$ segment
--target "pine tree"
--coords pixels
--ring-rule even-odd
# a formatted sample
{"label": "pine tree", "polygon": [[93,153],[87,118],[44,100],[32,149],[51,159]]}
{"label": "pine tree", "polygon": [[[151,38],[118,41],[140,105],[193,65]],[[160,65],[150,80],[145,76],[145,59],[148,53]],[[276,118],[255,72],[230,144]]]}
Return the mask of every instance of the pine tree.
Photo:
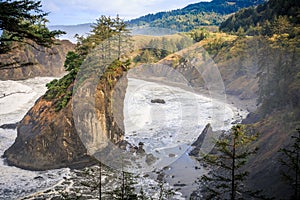
{"label": "pine tree", "polygon": [[245,182],[249,173],[248,171],[244,170],[243,166],[246,164],[248,159],[251,155],[256,153],[257,149],[250,146],[253,141],[257,139],[257,135],[252,135],[250,136],[246,135],[244,126],[240,125],[232,126],[231,134],[221,139],[216,141],[216,147],[215,145],[216,154],[212,155],[204,155],[203,161],[207,163],[212,169],[209,174],[202,176],[200,180],[202,187],[204,186],[204,190],[200,192],[202,192],[205,199],[228,199],[232,200],[239,199],[251,196],[255,198],[264,198],[260,193],[260,191],[253,192],[245,187]]}
{"label": "pine tree", "polygon": [[0,30],[4,30],[4,33],[0,39],[1,48],[2,52],[9,49],[6,44],[13,41],[20,43],[25,43],[31,45],[32,47],[36,47],[36,44],[47,47],[50,47],[54,42],[54,38],[64,33],[64,32],[56,30],[51,32],[46,26],[47,21],[46,16],[49,15],[41,10],[41,1],[23,0],[18,0],[14,1],[6,0],[0,0]]}
{"label": "pine tree", "polygon": [[124,171],[122,171],[121,174],[121,176],[119,180],[121,182],[119,186],[117,188],[110,192],[110,197],[111,199],[122,200],[136,200],[138,199],[138,195],[136,194],[134,185],[137,183],[134,180],[133,174],[128,173]]}

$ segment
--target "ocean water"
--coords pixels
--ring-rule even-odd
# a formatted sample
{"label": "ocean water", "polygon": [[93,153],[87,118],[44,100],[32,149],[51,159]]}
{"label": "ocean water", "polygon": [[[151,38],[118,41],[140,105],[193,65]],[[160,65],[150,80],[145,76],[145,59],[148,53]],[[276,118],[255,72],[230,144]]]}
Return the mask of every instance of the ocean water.
{"label": "ocean water", "polygon": [[[0,125],[4,124],[15,123],[21,120],[28,110],[33,106],[35,101],[42,95],[45,93],[46,89],[45,84],[54,79],[51,77],[40,77],[21,81],[0,81]],[[69,169],[63,169],[44,171],[29,171],[6,165],[5,161],[2,157],[0,160],[0,199],[7,200],[15,199],[48,187],[56,183],[64,177],[68,173]],[[0,129],[0,155],[3,155],[4,151],[12,145],[17,135],[16,130]]]}
{"label": "ocean water", "polygon": [[[164,169],[165,179],[170,185],[177,183],[183,183],[185,184],[178,193],[186,196],[192,192],[198,186],[193,183],[203,172],[196,169],[195,166],[199,167],[197,162],[188,156],[190,146],[197,138],[207,123],[211,124],[214,131],[229,130],[233,122],[241,120],[248,113],[231,105],[203,95],[194,93],[180,88],[152,82],[129,78],[127,92],[126,90],[125,104],[123,112],[125,117],[125,139],[136,146],[142,141],[145,153],[155,155],[156,161],[150,166],[144,163],[140,173],[147,173],[154,170],[158,171]],[[64,177],[68,177],[70,173],[70,169],[63,169],[44,171],[29,171],[6,165],[5,160],[0,158],[0,199],[15,199],[53,187],[63,180]],[[0,125],[5,124],[19,122],[38,98],[45,93],[46,89],[45,84],[53,79],[51,76],[46,78],[35,78],[22,81],[0,81]],[[17,135],[16,130],[0,129],[0,155],[3,155],[4,151],[12,145]],[[152,99],[163,99],[166,104],[151,103]],[[150,180],[146,180],[144,185],[149,185]],[[71,173],[75,177],[77,173]],[[177,199],[185,199],[179,196]]]}
{"label": "ocean water", "polygon": [[[166,85],[158,82],[150,82],[129,77],[125,100],[124,112],[125,138],[130,143],[136,146],[141,142],[146,153],[154,155],[156,161],[150,165],[146,162],[141,161],[139,164],[143,168],[139,169],[142,174],[149,171],[156,171],[164,169],[165,179],[172,185],[180,183],[186,185],[180,188],[180,192],[187,198],[198,186],[195,182],[205,171],[198,161],[188,155],[191,149],[191,145],[199,136],[207,124],[210,123],[212,128],[215,133],[212,137],[216,138],[224,131],[229,131],[232,125],[241,121],[248,113],[232,105],[210,97],[174,86],[171,84]],[[206,138],[201,151],[209,153],[214,146],[214,140]],[[154,103],[150,101],[155,99],[162,99],[166,102],[164,104]]]}
{"label": "ocean water", "polygon": [[[188,151],[191,145],[198,137],[209,122],[211,124],[213,131],[220,133],[223,130],[229,130],[234,122],[241,120],[247,114],[229,104],[211,98],[203,95],[194,93],[177,87],[151,82],[130,78],[128,82],[128,87],[126,92],[124,109],[125,139],[136,146],[141,142],[145,145],[143,147],[147,153],[150,153],[157,157],[156,167],[162,168],[173,162]],[[162,99],[166,102],[164,104],[150,102],[155,99]]]}

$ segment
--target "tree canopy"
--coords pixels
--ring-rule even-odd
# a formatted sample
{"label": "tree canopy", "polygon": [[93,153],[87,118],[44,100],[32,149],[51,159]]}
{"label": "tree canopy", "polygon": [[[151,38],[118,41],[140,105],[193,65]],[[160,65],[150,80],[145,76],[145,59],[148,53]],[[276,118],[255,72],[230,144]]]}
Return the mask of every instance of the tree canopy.
{"label": "tree canopy", "polygon": [[214,0],[207,2],[201,2],[189,5],[181,9],[174,10],[166,12],[159,12],[155,14],[148,14],[128,22],[132,25],[140,26],[149,25],[150,27],[154,27],[167,28],[183,32],[189,31],[193,29],[198,28],[202,26],[219,25],[227,16],[227,15],[235,12],[242,8],[262,4],[265,0],[229,0],[231,1],[223,0]]}
{"label": "tree canopy", "polygon": [[47,47],[50,47],[54,42],[54,38],[59,35],[65,33],[58,30],[50,31],[46,26],[47,21],[46,16],[49,15],[41,10],[41,1],[25,0],[0,0],[0,28],[3,32],[0,41],[2,50],[7,47],[8,42],[12,42],[12,41],[24,43],[34,46],[35,44]]}

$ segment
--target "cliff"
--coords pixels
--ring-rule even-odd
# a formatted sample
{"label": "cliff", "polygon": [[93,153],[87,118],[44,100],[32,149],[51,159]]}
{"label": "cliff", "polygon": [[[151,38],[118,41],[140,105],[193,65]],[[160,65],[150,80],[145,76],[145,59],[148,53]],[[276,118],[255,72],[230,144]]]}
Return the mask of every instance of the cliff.
{"label": "cliff", "polygon": [[[81,94],[95,99],[95,103],[94,112],[90,113],[89,110],[84,110],[79,114],[73,117],[72,101],[69,101],[66,106],[58,111],[55,108],[55,102],[59,99],[47,99],[45,95],[39,99],[36,103],[25,116],[19,124],[17,130],[18,134],[15,142],[4,154],[8,164],[17,166],[22,168],[34,170],[44,170],[63,167],[78,167],[85,166],[94,162],[95,160],[87,154],[88,151],[82,142],[76,129],[75,123],[79,121],[84,121],[86,131],[92,133],[96,133],[93,129],[95,123],[100,124],[103,134],[107,136],[111,141],[116,142],[120,140],[124,134],[121,123],[123,116],[118,116],[120,119],[118,123],[113,115],[112,106],[112,98],[114,94],[114,87],[123,74],[123,70],[121,67],[116,70],[109,82],[104,74],[96,86],[91,84],[84,89],[88,89]],[[123,101],[126,89],[118,89],[117,98],[118,109],[123,110]],[[68,91],[73,91],[74,83],[69,86]],[[83,84],[94,83],[88,79]],[[127,82],[123,80],[123,86],[127,88]]]}
{"label": "cliff", "polygon": [[70,42],[66,40],[61,40],[63,41],[58,41],[58,45],[55,45],[51,48],[39,47],[35,48],[28,45],[22,45],[14,46],[11,51],[4,54],[0,54],[0,80],[19,80],[26,79],[39,76],[61,76],[65,71],[64,67],[64,63],[67,52],[73,50],[76,46]]}

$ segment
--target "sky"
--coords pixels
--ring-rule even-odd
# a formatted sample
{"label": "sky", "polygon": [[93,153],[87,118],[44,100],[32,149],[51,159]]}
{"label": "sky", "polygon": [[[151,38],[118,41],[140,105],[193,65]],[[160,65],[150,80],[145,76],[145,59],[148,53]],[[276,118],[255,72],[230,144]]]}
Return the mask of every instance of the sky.
{"label": "sky", "polygon": [[49,12],[48,19],[50,25],[72,25],[86,23],[91,23],[93,22],[102,15],[115,16],[118,14],[123,20],[128,20],[142,16],[151,13],[155,13],[161,11],[169,11],[175,9],[182,8],[192,3],[196,3],[202,1],[209,1],[207,0],[41,0],[42,4],[42,8],[45,12]]}

